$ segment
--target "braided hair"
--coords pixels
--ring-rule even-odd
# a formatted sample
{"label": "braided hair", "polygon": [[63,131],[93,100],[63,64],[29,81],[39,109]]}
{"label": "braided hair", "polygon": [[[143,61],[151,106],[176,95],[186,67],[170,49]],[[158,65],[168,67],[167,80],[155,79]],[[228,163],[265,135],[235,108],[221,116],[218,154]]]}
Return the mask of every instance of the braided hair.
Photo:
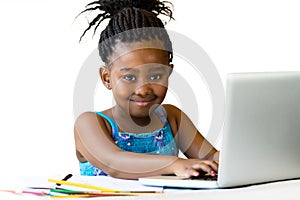
{"label": "braided hair", "polygon": [[89,24],[81,36],[80,41],[87,31],[94,27],[94,35],[99,25],[106,19],[110,19],[105,29],[101,32],[98,47],[100,56],[103,62],[108,66],[110,56],[111,56],[117,42],[129,43],[133,42],[146,41],[153,39],[157,39],[162,42],[169,56],[169,62],[171,62],[173,57],[172,43],[162,21],[157,16],[161,14],[173,19],[171,8],[166,5],[166,3],[172,5],[170,2],[157,0],[97,0],[86,5],[86,9],[82,11],[79,15],[85,12],[94,11],[101,11]]}

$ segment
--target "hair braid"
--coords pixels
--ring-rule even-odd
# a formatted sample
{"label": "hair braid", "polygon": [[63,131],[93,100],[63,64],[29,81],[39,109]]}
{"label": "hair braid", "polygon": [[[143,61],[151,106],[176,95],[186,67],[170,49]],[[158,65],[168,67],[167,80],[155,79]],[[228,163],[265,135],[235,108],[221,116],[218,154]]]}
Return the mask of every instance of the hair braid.
{"label": "hair braid", "polygon": [[[172,5],[170,2],[157,0],[99,0],[87,4],[86,9],[79,14],[89,11],[93,11],[100,10],[100,13],[90,22],[88,27],[85,30],[80,38],[80,41],[89,29],[90,30],[95,25],[94,34],[99,25],[106,19],[110,19],[108,24],[105,29],[101,32],[98,47],[99,53],[101,58],[107,66],[109,62],[109,58],[112,54],[117,41],[115,40],[126,43],[135,42],[145,40],[158,39],[163,42],[166,49],[168,49],[169,61],[172,61],[173,56],[172,45],[171,41],[162,21],[157,16],[160,14],[168,16],[171,20],[173,18],[171,9],[164,4],[168,3]],[[152,29],[142,29],[140,28],[160,28],[158,32]],[[130,33],[126,33],[130,30],[132,30]]]}

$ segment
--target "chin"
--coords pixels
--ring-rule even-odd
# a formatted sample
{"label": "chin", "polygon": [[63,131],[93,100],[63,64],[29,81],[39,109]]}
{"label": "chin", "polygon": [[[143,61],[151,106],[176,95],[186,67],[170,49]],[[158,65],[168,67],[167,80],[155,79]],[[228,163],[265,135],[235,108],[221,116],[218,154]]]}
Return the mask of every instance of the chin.
{"label": "chin", "polygon": [[130,111],[130,115],[133,117],[138,118],[149,117],[149,108],[147,109],[133,109]]}

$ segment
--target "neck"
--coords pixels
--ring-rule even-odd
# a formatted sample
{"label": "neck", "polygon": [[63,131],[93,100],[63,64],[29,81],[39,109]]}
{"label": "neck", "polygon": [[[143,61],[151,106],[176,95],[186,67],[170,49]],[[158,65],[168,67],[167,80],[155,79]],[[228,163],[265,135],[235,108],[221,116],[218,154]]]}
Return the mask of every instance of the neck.
{"label": "neck", "polygon": [[115,120],[119,127],[122,131],[137,133],[148,132],[150,132],[157,129],[158,127],[162,127],[163,125],[161,121],[155,113],[153,112],[152,111],[150,115],[143,117],[136,117],[132,116],[127,112],[125,112],[116,107],[115,106],[112,110],[113,115]]}
{"label": "neck", "polygon": [[137,125],[143,127],[147,126],[149,125],[151,121],[151,117],[150,116],[142,117],[132,117],[131,115],[131,120]]}

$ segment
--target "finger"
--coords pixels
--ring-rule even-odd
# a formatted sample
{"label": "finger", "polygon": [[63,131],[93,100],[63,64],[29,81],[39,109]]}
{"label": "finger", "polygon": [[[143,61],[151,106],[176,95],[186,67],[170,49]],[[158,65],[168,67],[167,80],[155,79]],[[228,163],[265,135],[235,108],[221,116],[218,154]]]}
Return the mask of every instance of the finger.
{"label": "finger", "polygon": [[186,168],[181,170],[175,171],[175,174],[178,176],[182,176],[186,178],[188,178],[192,176],[199,176],[199,172],[195,169],[194,169],[190,166],[191,167],[186,167]]}
{"label": "finger", "polygon": [[195,176],[199,176],[200,175],[199,171],[192,168],[190,168],[187,170],[188,172],[187,171],[188,177]]}
{"label": "finger", "polygon": [[205,164],[210,166],[211,167],[213,171],[218,172],[218,163],[214,161],[208,160],[202,162],[206,163]]}
{"label": "finger", "polygon": [[204,172],[207,173],[211,174],[211,173],[213,170],[209,165],[203,162],[202,163],[198,163],[193,165],[192,168],[198,170],[199,172],[199,170]]}

